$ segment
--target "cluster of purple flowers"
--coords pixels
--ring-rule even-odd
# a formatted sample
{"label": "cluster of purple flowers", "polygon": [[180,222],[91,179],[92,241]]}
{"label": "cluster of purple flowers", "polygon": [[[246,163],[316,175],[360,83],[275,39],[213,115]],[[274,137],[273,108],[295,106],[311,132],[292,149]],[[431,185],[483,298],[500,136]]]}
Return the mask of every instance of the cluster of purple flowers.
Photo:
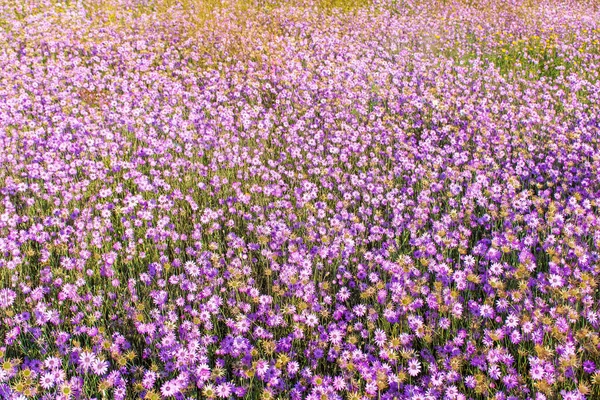
{"label": "cluster of purple flowers", "polygon": [[495,1],[380,0],[353,7],[325,6],[323,2],[227,2],[203,8],[208,3],[114,0],[80,2],[0,1],[0,399],[307,399],[534,400],[600,398],[600,105],[600,10],[595,2],[569,0]]}

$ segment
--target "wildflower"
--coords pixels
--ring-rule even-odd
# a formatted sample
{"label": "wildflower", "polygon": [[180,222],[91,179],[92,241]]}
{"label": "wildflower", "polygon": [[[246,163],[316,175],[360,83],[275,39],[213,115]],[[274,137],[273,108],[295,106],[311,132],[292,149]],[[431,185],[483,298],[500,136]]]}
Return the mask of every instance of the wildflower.
{"label": "wildflower", "polygon": [[287,372],[289,376],[294,376],[300,369],[298,362],[294,361],[292,361],[287,364]]}
{"label": "wildflower", "polygon": [[563,279],[561,276],[554,274],[550,274],[549,280],[550,284],[551,287],[555,288],[562,287],[563,285]]}
{"label": "wildflower", "polygon": [[180,390],[178,385],[176,381],[173,380],[165,382],[160,389],[162,396],[166,397],[170,397],[176,395]]}
{"label": "wildflower", "polygon": [[94,356],[91,352],[82,352],[79,356],[79,362],[85,371],[89,370],[92,366],[96,364],[96,360]]}
{"label": "wildflower", "polygon": [[55,379],[53,374],[51,373],[46,373],[41,376],[40,380],[40,384],[45,390],[49,389],[53,387],[55,383]]}
{"label": "wildflower", "polygon": [[109,365],[107,361],[98,359],[96,359],[92,364],[92,369],[95,375],[101,376],[107,373]]}
{"label": "wildflower", "polygon": [[14,302],[16,298],[16,294],[13,290],[6,288],[4,289],[0,289],[0,308],[4,309],[10,307]]}
{"label": "wildflower", "polygon": [[417,376],[421,371],[421,363],[416,359],[411,359],[408,363],[408,372],[410,376]]}
{"label": "wildflower", "polygon": [[378,328],[375,332],[375,343],[380,347],[381,347],[385,344],[387,340],[387,336],[383,330],[379,329]]}
{"label": "wildflower", "polygon": [[204,387],[202,390],[203,395],[207,398],[211,399],[215,397],[216,393],[216,391],[213,385],[208,384],[204,386]]}
{"label": "wildflower", "polygon": [[531,368],[530,373],[532,379],[536,380],[540,380],[544,378],[544,374],[545,374],[544,368],[540,365],[535,365]]}
{"label": "wildflower", "polygon": [[231,395],[232,391],[232,388],[231,384],[227,383],[223,383],[223,384],[218,385],[215,390],[215,395],[216,393],[217,397],[223,398],[227,398]]}
{"label": "wildflower", "polygon": [[589,360],[585,360],[582,365],[585,372],[589,374],[594,373],[594,372],[596,369],[596,365],[593,361]]}
{"label": "wildflower", "polygon": [[310,327],[313,327],[317,325],[318,323],[318,318],[313,314],[309,314],[306,318],[306,325]]}
{"label": "wildflower", "polygon": [[73,391],[72,393],[72,388],[68,385],[67,384],[63,384],[60,388],[60,394],[65,398],[71,398]]}
{"label": "wildflower", "polygon": [[332,344],[336,345],[341,344],[343,337],[343,333],[338,330],[332,330],[329,334],[329,339]]}

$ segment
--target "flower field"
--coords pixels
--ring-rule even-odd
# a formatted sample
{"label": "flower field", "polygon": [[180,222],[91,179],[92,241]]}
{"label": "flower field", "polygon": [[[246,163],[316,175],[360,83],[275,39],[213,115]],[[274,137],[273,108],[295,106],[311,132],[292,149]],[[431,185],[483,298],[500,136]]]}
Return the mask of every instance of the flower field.
{"label": "flower field", "polygon": [[439,400],[600,399],[600,2],[593,0],[301,0],[290,2],[267,0],[66,0],[0,0],[0,399],[177,399]]}

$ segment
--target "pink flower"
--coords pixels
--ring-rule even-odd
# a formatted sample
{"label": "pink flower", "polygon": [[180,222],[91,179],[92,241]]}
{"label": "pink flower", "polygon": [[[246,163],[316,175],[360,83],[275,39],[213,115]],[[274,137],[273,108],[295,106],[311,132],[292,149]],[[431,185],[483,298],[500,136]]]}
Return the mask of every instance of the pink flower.
{"label": "pink flower", "polygon": [[230,396],[232,391],[232,385],[229,383],[222,383],[217,386],[215,390],[216,395],[221,398],[226,398]]}
{"label": "pink flower", "polygon": [[178,383],[174,380],[172,380],[164,383],[161,387],[161,394],[165,397],[169,397],[173,396],[179,392],[180,390]]}
{"label": "pink flower", "polygon": [[46,373],[40,377],[40,384],[44,389],[48,389],[52,388],[55,384],[55,379],[53,374],[51,373]]}
{"label": "pink flower", "polygon": [[408,364],[408,371],[409,375],[414,377],[418,375],[421,371],[421,363],[416,359],[411,359]]}
{"label": "pink flower", "polygon": [[0,292],[0,308],[7,308],[11,306],[16,298],[16,293],[11,289],[6,289],[1,289]]}
{"label": "pink flower", "polygon": [[82,352],[79,356],[79,362],[82,367],[84,371],[88,371],[93,365],[95,365],[97,361],[93,353],[88,352]]}

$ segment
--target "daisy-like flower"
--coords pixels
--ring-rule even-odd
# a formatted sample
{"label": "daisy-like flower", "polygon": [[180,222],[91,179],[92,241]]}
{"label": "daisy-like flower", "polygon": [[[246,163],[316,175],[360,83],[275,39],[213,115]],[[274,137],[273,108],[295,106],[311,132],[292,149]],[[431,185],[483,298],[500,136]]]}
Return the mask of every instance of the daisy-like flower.
{"label": "daisy-like flower", "polygon": [[545,371],[542,365],[535,365],[531,367],[530,371],[530,375],[532,379],[536,380],[540,380],[544,378]]}
{"label": "daisy-like flower", "polygon": [[492,263],[492,264],[489,269],[491,274],[497,276],[501,275],[503,271],[503,267],[502,264],[498,263]]}
{"label": "daisy-like flower", "polygon": [[64,382],[66,379],[66,375],[65,371],[61,369],[57,369],[52,372],[54,377],[55,383],[59,384]]}
{"label": "daisy-like flower", "polygon": [[583,368],[586,373],[590,374],[594,372],[596,368],[596,364],[591,360],[587,360],[582,363]]}
{"label": "daisy-like flower", "polygon": [[262,361],[258,361],[256,367],[256,371],[257,375],[261,377],[265,375],[267,372],[269,368],[269,364],[265,361],[261,360]]}
{"label": "daisy-like flower", "polygon": [[307,326],[312,327],[316,326],[318,323],[318,318],[317,316],[313,314],[309,314],[306,318],[306,322],[305,322]]}
{"label": "daisy-like flower", "polygon": [[515,330],[513,331],[512,331],[510,335],[510,339],[513,344],[518,344],[521,340],[521,335],[519,331]]}
{"label": "daisy-like flower", "polygon": [[192,277],[198,277],[200,274],[200,270],[198,266],[197,266],[195,262],[190,260],[185,263],[184,266],[186,273]]}
{"label": "daisy-like flower", "polygon": [[208,384],[204,386],[202,390],[202,393],[206,398],[211,399],[215,397],[216,393],[215,387],[211,384]]}
{"label": "daisy-like flower", "polygon": [[421,363],[416,359],[411,359],[408,363],[408,368],[407,370],[410,376],[414,377],[418,375],[421,371]]}
{"label": "daisy-like flower", "polygon": [[332,344],[337,345],[341,343],[343,339],[343,333],[340,331],[336,329],[333,329],[329,334],[329,339]]}
{"label": "daisy-like flower", "polygon": [[0,308],[7,308],[13,305],[14,302],[16,298],[16,293],[11,289],[6,288],[0,290]]}
{"label": "daisy-like flower", "polygon": [[92,364],[92,369],[95,375],[101,376],[107,373],[109,365],[107,361],[105,360],[96,359]]}
{"label": "daisy-like flower", "polygon": [[564,284],[563,278],[559,275],[555,274],[550,274],[549,278],[548,279],[551,287],[556,288],[562,287]]}
{"label": "daisy-like flower", "polygon": [[501,371],[499,367],[496,365],[490,365],[488,369],[488,373],[491,378],[495,380],[499,379],[501,375]]}
{"label": "daisy-like flower", "polygon": [[534,324],[532,322],[528,321],[522,324],[522,329],[524,333],[529,333],[533,332],[534,328]]}
{"label": "daisy-like flower", "polygon": [[510,328],[514,328],[518,326],[519,324],[519,320],[517,316],[513,314],[509,314],[506,318],[506,320],[505,325]]}
{"label": "daisy-like flower", "polygon": [[83,351],[79,356],[79,362],[83,369],[83,370],[87,372],[92,366],[96,364],[96,359],[93,353]]}
{"label": "daisy-like flower", "polygon": [[377,395],[376,394],[378,389],[376,383],[374,382],[369,382],[365,387],[365,391],[368,395],[373,396]]}
{"label": "daisy-like flower", "polygon": [[229,383],[223,383],[218,385],[215,389],[215,394],[220,398],[227,398],[231,395],[232,391],[232,385]]}
{"label": "daisy-like flower", "polygon": [[44,361],[44,366],[49,369],[52,370],[54,370],[60,368],[62,365],[62,363],[60,359],[56,357],[50,357]]}
{"label": "daisy-like flower", "polygon": [[486,304],[485,304],[480,307],[480,313],[483,318],[492,318],[494,315],[494,311],[492,307]]}
{"label": "daisy-like flower", "polygon": [[125,398],[126,394],[126,388],[122,386],[118,386],[120,387],[115,388],[114,393],[115,398],[117,399],[121,399]]}
{"label": "daisy-like flower", "polygon": [[445,393],[446,397],[450,400],[452,400],[456,399],[459,394],[459,392],[456,386],[452,385],[448,387],[447,386]]}
{"label": "daisy-like flower", "polygon": [[343,378],[340,376],[336,376],[333,381],[333,386],[336,391],[342,391],[346,389],[346,384],[344,378]]}
{"label": "daisy-like flower", "polygon": [[375,332],[374,339],[375,343],[380,347],[384,346],[387,340],[387,336],[385,332],[381,329],[377,329]]}
{"label": "daisy-like flower", "polygon": [[464,377],[464,382],[465,386],[471,389],[475,388],[477,381],[475,377],[471,375]]}
{"label": "daisy-like flower", "polygon": [[299,363],[295,361],[292,361],[287,364],[287,372],[289,376],[294,376],[300,369]]}
{"label": "daisy-like flower", "polygon": [[165,397],[169,397],[173,396],[179,392],[180,390],[178,383],[174,380],[172,380],[164,383],[161,387],[161,394]]}
{"label": "daisy-like flower", "polygon": [[53,374],[51,373],[46,373],[41,376],[39,380],[40,386],[46,390],[52,388],[55,384],[55,378]]}
{"label": "daisy-like flower", "polygon": [[59,393],[64,399],[68,399],[72,398],[73,392],[73,391],[70,385],[66,384],[63,384],[60,388]]}

